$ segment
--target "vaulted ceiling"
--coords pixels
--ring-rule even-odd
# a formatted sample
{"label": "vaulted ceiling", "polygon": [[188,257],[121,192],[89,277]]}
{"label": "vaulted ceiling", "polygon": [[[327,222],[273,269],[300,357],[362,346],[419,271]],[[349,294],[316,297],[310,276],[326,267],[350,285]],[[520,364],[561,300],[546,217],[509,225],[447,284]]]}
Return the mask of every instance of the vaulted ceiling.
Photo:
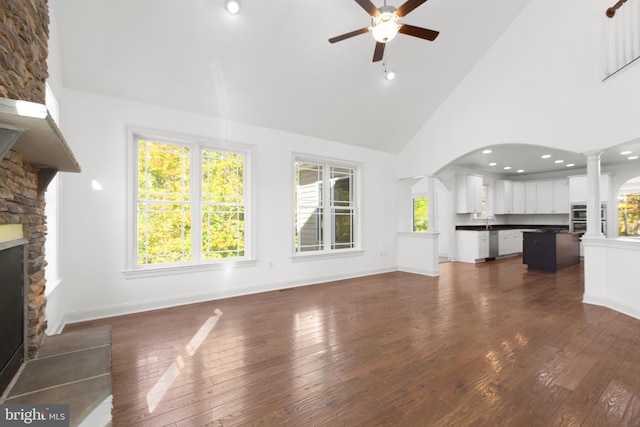
{"label": "vaulted ceiling", "polygon": [[[223,10],[223,0],[50,0],[59,37],[64,87],[174,108],[250,124],[396,153],[402,149],[530,0],[429,0],[403,19],[404,23],[440,31],[439,38],[431,42],[400,34],[386,46],[385,55],[386,68],[397,70],[397,79],[385,81],[382,63],[371,63],[375,42],[368,33],[331,45],[328,38],[371,25],[369,15],[353,0],[242,0],[241,14],[230,16]],[[389,0],[387,4],[398,7],[403,0]]]}

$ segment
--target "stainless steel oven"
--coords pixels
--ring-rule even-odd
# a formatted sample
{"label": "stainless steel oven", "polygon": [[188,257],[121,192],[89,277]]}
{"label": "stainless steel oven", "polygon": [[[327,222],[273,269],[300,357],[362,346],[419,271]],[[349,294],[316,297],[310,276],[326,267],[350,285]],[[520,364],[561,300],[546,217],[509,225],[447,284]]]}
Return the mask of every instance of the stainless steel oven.
{"label": "stainless steel oven", "polygon": [[[583,204],[576,204],[571,206],[571,226],[570,228],[571,232],[584,233],[587,231],[587,206]],[[604,202],[601,206],[601,231],[606,237],[606,224],[607,220],[606,209],[607,205]]]}

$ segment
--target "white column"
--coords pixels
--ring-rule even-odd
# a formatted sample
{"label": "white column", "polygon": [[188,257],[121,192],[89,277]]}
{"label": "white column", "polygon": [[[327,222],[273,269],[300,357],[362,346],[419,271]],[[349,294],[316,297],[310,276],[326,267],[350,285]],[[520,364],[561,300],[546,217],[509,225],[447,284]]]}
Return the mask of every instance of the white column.
{"label": "white column", "polygon": [[584,153],[587,158],[587,230],[585,234],[586,237],[604,237],[601,230],[601,211],[600,207],[601,203],[600,188],[600,159],[601,151],[593,151]]}
{"label": "white column", "polygon": [[427,180],[428,209],[428,232],[438,232],[437,215],[437,205],[435,189],[435,179],[433,176],[429,176]]}

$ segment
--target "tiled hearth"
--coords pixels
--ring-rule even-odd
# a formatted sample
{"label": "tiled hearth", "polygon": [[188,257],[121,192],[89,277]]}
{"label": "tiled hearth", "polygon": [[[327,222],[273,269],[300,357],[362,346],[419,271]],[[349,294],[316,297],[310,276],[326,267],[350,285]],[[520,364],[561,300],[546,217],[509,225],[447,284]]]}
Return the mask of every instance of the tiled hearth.
{"label": "tiled hearth", "polygon": [[5,403],[16,404],[24,403],[35,404],[69,404],[70,426],[84,425],[94,427],[111,426],[111,409],[112,403],[110,369],[111,355],[111,326],[104,326],[47,337],[36,359],[29,360],[10,390]]}

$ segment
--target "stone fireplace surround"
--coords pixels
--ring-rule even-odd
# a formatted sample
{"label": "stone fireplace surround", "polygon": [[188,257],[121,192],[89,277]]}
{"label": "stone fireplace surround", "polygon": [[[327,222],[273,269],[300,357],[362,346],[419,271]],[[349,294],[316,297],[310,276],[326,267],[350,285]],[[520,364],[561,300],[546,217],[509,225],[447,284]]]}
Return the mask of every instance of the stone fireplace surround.
{"label": "stone fireplace surround", "polygon": [[[47,229],[46,222],[44,193],[43,189],[39,189],[39,168],[29,163],[21,153],[11,150],[0,162],[0,224],[22,224],[24,228],[24,236],[28,241],[27,248],[27,338],[28,358],[33,358],[43,343],[47,324],[45,317],[46,298],[45,293],[45,241]],[[48,40],[48,6],[46,0],[3,0],[0,9],[0,53],[0,97],[34,102],[44,104],[46,91]]]}

